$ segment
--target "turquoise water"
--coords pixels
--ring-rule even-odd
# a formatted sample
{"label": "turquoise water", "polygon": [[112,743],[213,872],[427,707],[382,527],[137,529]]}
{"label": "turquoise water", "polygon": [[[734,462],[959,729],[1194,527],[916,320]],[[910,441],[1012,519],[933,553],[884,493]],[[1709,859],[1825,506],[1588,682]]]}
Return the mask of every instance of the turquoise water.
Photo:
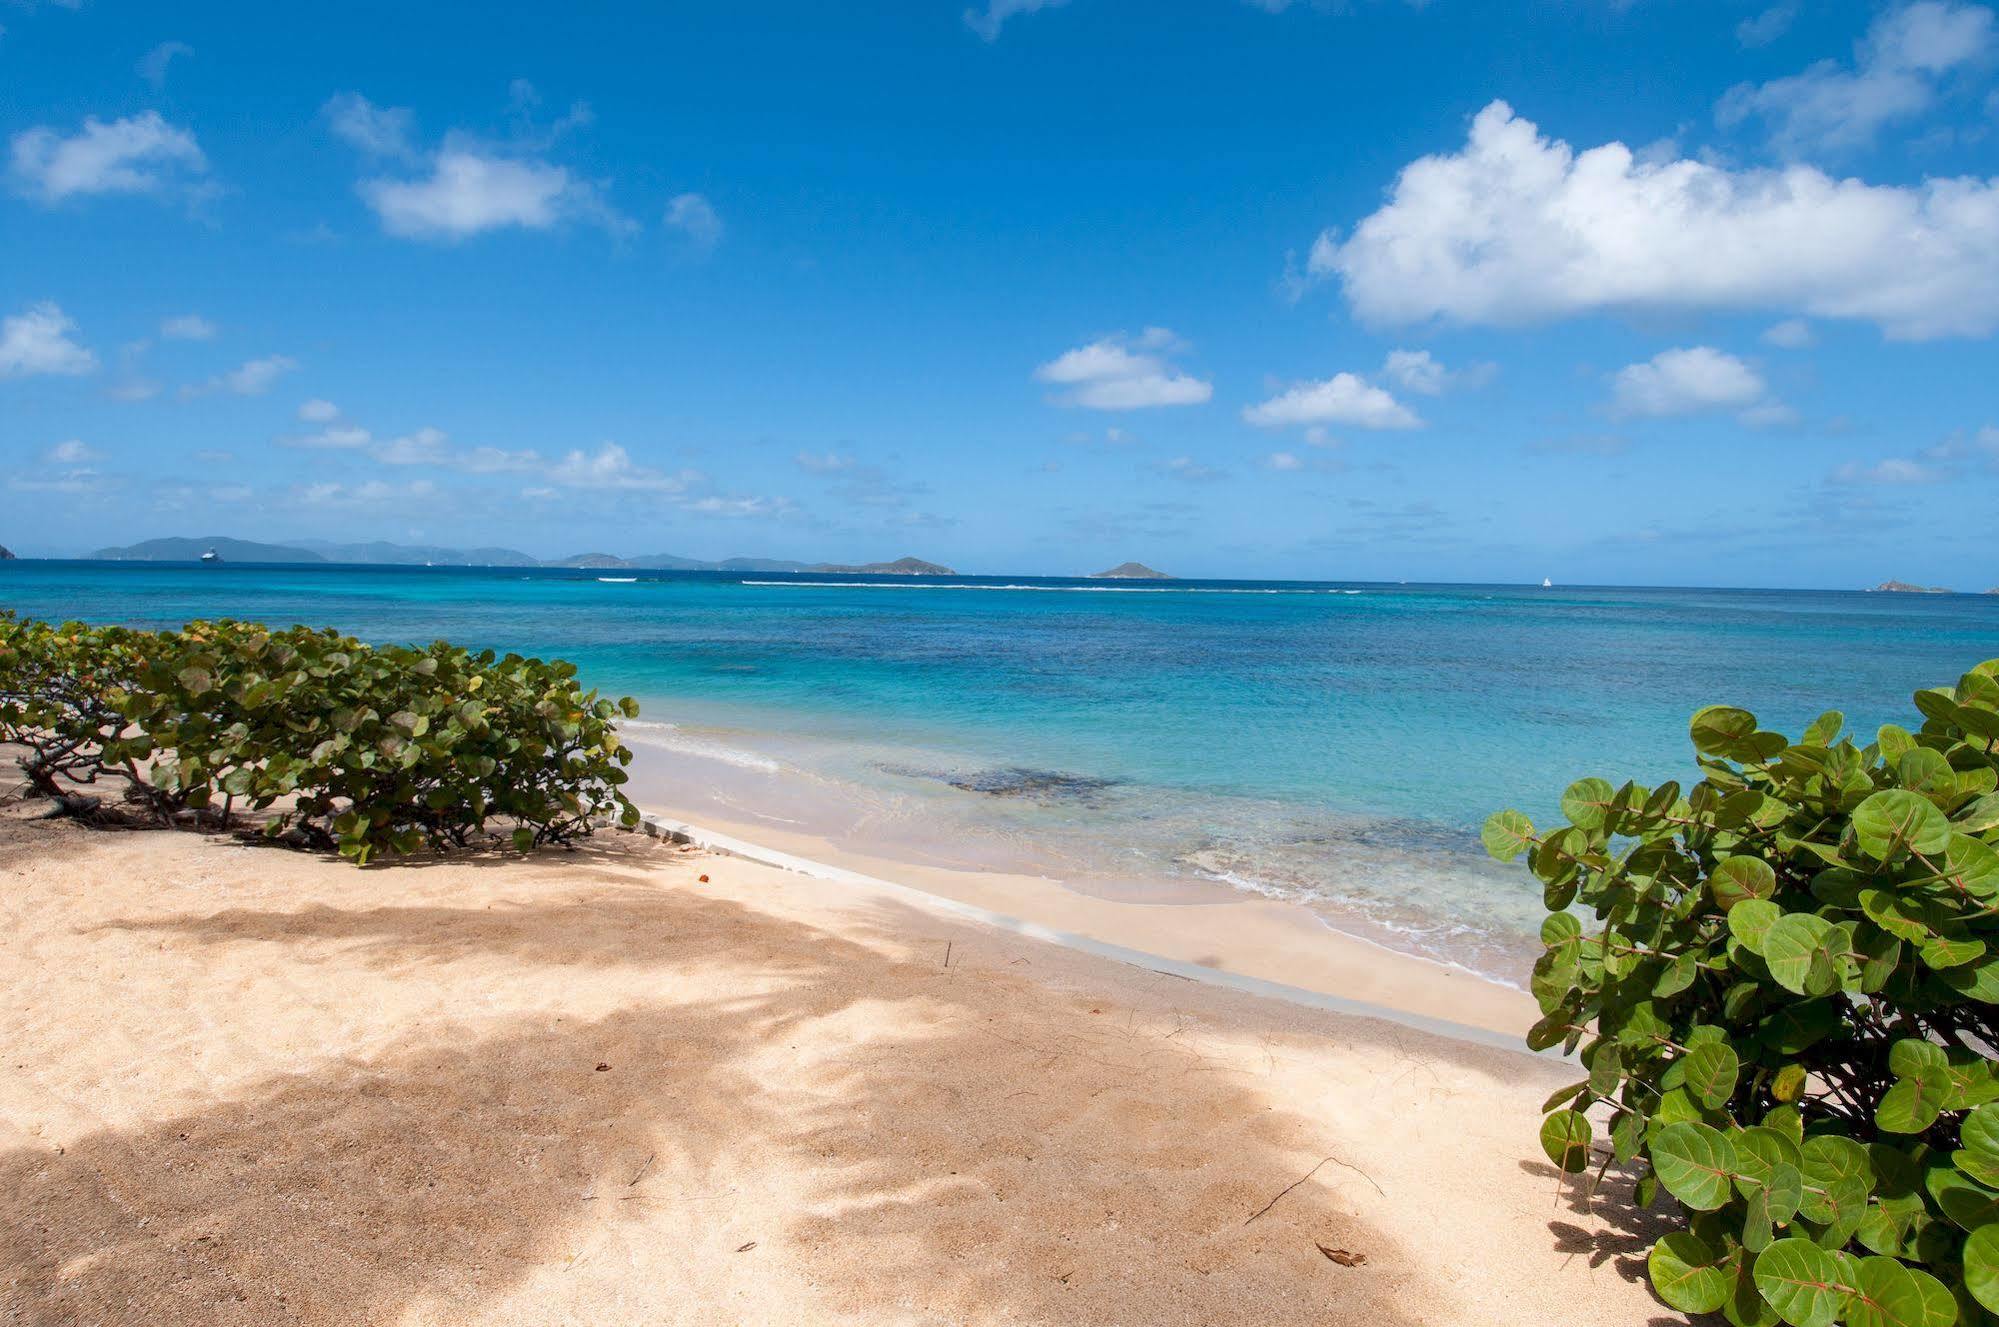
{"label": "turquoise water", "polygon": [[1475,827],[1496,806],[1545,813],[1569,780],[1587,773],[1654,780],[1688,774],[1685,717],[1701,704],[1727,700],[1793,732],[1826,708],[1842,708],[1861,730],[1909,717],[1908,693],[1999,654],[1999,596],[1502,587],[884,579],[641,573],[634,583],[606,583],[585,572],[12,562],[0,565],[0,604],[30,615],[161,626],[207,615],[332,625],[374,641],[435,639],[568,657],[602,689],[641,698],[657,797],[687,810],[711,806],[934,859],[1041,869],[1092,886],[1206,881],[1298,899],[1373,937],[1512,977],[1539,902],[1524,877],[1483,863]]}

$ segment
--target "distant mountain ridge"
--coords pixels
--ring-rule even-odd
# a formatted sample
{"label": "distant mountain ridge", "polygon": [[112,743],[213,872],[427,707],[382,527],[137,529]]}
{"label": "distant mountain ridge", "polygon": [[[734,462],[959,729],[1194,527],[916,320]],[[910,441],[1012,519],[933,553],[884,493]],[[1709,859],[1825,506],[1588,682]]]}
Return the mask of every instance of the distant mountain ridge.
{"label": "distant mountain ridge", "polygon": [[13,560],[16,556],[3,545],[0,545],[0,560]]}
{"label": "distant mountain ridge", "polygon": [[212,548],[224,563],[330,563],[364,565],[535,567],[605,570],[677,570],[743,573],[798,573],[949,576],[959,574],[950,568],[912,557],[855,565],[740,557],[710,562],[664,553],[625,558],[602,552],[583,553],[546,561],[513,549],[494,546],[470,549],[377,542],[345,544],[309,539],[293,545],[270,544],[213,536],[204,538],[161,537],[127,546],[101,548],[90,555],[92,559],[131,561],[195,561]]}

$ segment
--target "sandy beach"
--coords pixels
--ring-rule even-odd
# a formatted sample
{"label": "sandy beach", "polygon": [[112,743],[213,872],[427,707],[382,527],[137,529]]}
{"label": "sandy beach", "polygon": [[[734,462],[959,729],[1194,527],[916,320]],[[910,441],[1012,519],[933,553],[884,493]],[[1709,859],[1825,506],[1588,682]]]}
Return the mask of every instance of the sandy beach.
{"label": "sandy beach", "polygon": [[187,833],[115,833],[12,819],[0,824],[7,1063],[0,1077],[0,1314],[17,1323],[1211,1323],[1524,1324],[1671,1322],[1636,1278],[1649,1231],[1613,1178],[1590,1205],[1558,1184],[1534,1144],[1539,1099],[1573,1076],[1561,1063],[1213,987],[939,915],[919,905],[638,836],[601,836],[579,851],[369,868]]}

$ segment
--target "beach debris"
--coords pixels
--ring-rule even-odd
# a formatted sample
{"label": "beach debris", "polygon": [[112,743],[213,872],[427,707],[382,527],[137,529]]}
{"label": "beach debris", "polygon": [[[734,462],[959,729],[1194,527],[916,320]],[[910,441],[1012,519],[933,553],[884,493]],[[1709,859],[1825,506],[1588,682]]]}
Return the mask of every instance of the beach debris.
{"label": "beach debris", "polygon": [[1377,1193],[1385,1197],[1385,1193],[1375,1181],[1363,1171],[1333,1155],[1328,1155],[1297,1180],[1287,1186],[1244,1222],[1245,1227],[1266,1213],[1293,1190],[1312,1178],[1326,1164],[1335,1163],[1360,1175],[1374,1187]]}
{"label": "beach debris", "polygon": [[698,883],[710,883],[710,877],[706,874],[701,874],[698,878]]}
{"label": "beach debris", "polygon": [[656,1159],[656,1152],[649,1155],[633,1176],[627,1183],[627,1188],[634,1187],[647,1174]]}
{"label": "beach debris", "polygon": [[1340,1266],[1351,1268],[1367,1264],[1368,1258],[1365,1253],[1356,1252],[1329,1247],[1315,1242],[1315,1247],[1329,1260]]}
{"label": "beach debris", "polygon": [[740,1254],[754,1249],[757,1245],[758,1241],[752,1240],[738,1247],[735,1252]]}
{"label": "beach debris", "polygon": [[595,1067],[595,1072],[603,1073],[609,1071],[611,1067],[607,1062],[600,1062]]}
{"label": "beach debris", "polygon": [[949,969],[952,950],[955,941],[947,941],[947,946],[945,955],[943,961],[943,967]]}

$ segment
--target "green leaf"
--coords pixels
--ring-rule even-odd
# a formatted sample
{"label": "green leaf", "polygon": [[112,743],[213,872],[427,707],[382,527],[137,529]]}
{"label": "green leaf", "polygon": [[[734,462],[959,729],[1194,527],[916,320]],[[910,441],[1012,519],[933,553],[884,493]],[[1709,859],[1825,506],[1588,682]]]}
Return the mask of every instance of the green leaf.
{"label": "green leaf", "polygon": [[1674,1123],[1661,1130],[1651,1145],[1651,1161],[1665,1189],[1689,1207],[1703,1211],[1718,1209],[1727,1201],[1735,1167],[1734,1150],[1728,1138],[1714,1128],[1697,1122]]}
{"label": "green leaf", "polygon": [[1734,1093],[1740,1069],[1739,1059],[1733,1048],[1725,1044],[1705,1044],[1692,1049],[1684,1059],[1685,1085],[1688,1091],[1705,1106],[1711,1109],[1720,1109]]}
{"label": "green leaf", "polygon": [[1782,908],[1772,902],[1761,899],[1751,899],[1739,902],[1729,910],[1727,920],[1730,933],[1752,953],[1762,955],[1769,930],[1784,914]]}
{"label": "green leaf", "polygon": [[1720,862],[1709,876],[1709,887],[1717,904],[1726,912],[1746,900],[1772,898],[1776,890],[1776,875],[1768,863],[1758,857],[1734,856]]}
{"label": "green leaf", "polygon": [[1845,1321],[1849,1327],[1925,1327],[1927,1312],[1925,1296],[1908,1270],[1894,1258],[1876,1256],[1861,1259],[1845,1307]]}
{"label": "green leaf", "polygon": [[1600,828],[1604,825],[1615,790],[1609,782],[1600,778],[1585,778],[1570,785],[1562,796],[1561,805],[1564,814],[1575,827],[1587,830]]}
{"label": "green leaf", "polygon": [[1762,938],[1762,954],[1773,978],[1781,985],[1797,994],[1822,995],[1830,993],[1838,983],[1838,971],[1836,962],[1837,932],[1825,919],[1811,913],[1786,913],[1771,924]]}
{"label": "green leaf", "polygon": [[1876,861],[1887,861],[1905,850],[1929,854],[1941,852],[1948,844],[1951,828],[1949,822],[1935,804],[1916,793],[1903,790],[1883,790],[1867,798],[1852,812],[1852,824],[1860,849]]}
{"label": "green leaf", "polygon": [[1962,1254],[1964,1283],[1974,1299],[1988,1311],[1999,1313],[1999,1225],[1986,1225],[1968,1235]]}
{"label": "green leaf", "polygon": [[1957,1167],[1981,1182],[1999,1189],[1999,1105],[1985,1104],[1970,1112],[1960,1124],[1960,1149],[1952,1154],[1952,1161]]}
{"label": "green leaf", "polygon": [[1710,706],[1695,712],[1690,722],[1690,737],[1697,751],[1705,755],[1729,756],[1754,735],[1757,729],[1757,718],[1748,711],[1726,706]]}
{"label": "green leaf", "polygon": [[1548,1115],[1540,1129],[1540,1139],[1544,1152],[1557,1167],[1565,1172],[1576,1173],[1585,1170],[1589,1163],[1589,1152],[1592,1136],[1592,1127],[1587,1117],[1581,1111],[1567,1110]]}
{"label": "green leaf", "polygon": [[1808,1239],[1788,1238],[1774,1242],[1755,1257],[1754,1276],[1756,1287],[1784,1321],[1796,1327],[1828,1327],[1835,1322],[1844,1303],[1845,1293],[1839,1282],[1839,1267],[1832,1255]]}
{"label": "green leaf", "polygon": [[1509,810],[1496,813],[1486,821],[1481,836],[1484,845],[1491,856],[1502,861],[1512,861],[1531,846],[1534,835],[1533,827],[1529,819],[1517,811]]}
{"label": "green leaf", "polygon": [[1901,1134],[1924,1133],[1936,1120],[1951,1091],[1952,1082],[1946,1066],[1940,1063],[1935,1065],[1923,1065],[1912,1075],[1900,1078],[1883,1094],[1875,1113],[1876,1124],[1885,1132]]}
{"label": "green leaf", "polygon": [[1722,1266],[1723,1259],[1713,1248],[1690,1232],[1680,1231],[1665,1236],[1655,1243],[1648,1257],[1648,1271],[1653,1288],[1668,1305],[1683,1312],[1708,1313],[1720,1309],[1731,1286]]}
{"label": "green leaf", "polygon": [[1944,1216],[1954,1224],[1967,1231],[1999,1223],[1999,1193],[1974,1181],[1959,1171],[1945,1165],[1931,1168],[1926,1178],[1925,1188]]}

